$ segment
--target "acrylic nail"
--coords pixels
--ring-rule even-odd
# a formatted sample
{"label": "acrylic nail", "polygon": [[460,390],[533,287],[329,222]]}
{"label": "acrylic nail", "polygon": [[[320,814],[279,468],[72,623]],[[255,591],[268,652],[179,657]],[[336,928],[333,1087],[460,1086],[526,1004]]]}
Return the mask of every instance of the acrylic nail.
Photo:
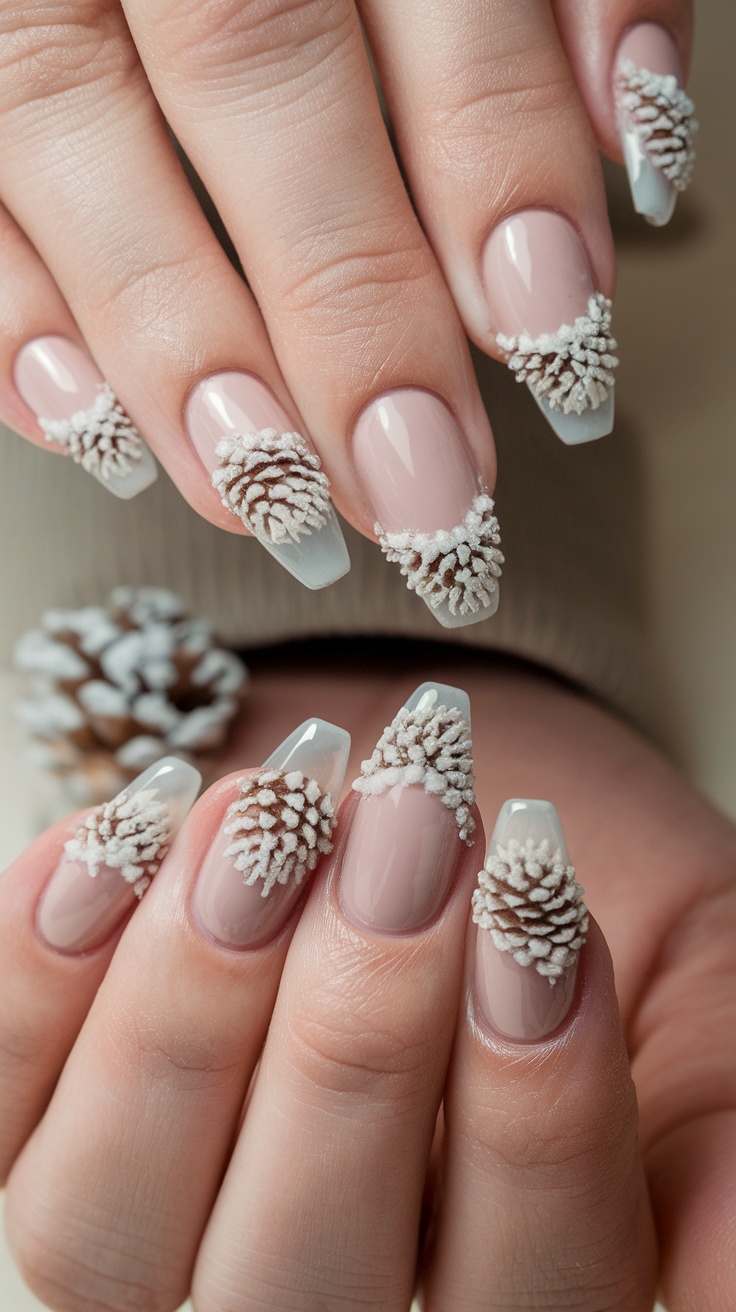
{"label": "acrylic nail", "polygon": [[14,363],[14,383],[22,399],[35,414],[48,442],[69,452],[73,460],[118,498],[130,499],[149,487],[157,479],[157,467],[151,453],[95,364],[82,346],[66,338],[50,335],[36,338],[20,348]]}
{"label": "acrylic nail", "polygon": [[578,233],[568,219],[554,211],[540,208],[520,211],[503,220],[487,239],[482,258],[482,275],[498,344],[518,381],[525,383],[559,439],[570,446],[596,439],[611,433],[614,420],[614,376],[616,343],[611,334],[611,302],[595,287],[588,260]]}
{"label": "acrylic nail", "polygon": [[663,226],[672,218],[678,194],[689,186],[695,163],[694,136],[698,128],[692,102],[683,89],[682,67],[677,45],[666,29],[649,21],[630,28],[619,43],[614,66],[614,92],[620,138],[635,210],[655,226]]}
{"label": "acrylic nail", "polygon": [[63,858],[49,881],[39,905],[37,923],[40,934],[50,946],[68,953],[81,953],[101,945],[119,925],[149,885],[200,790],[202,777],[194,767],[176,757],[164,757],[146,770],[111,801],[96,807],[66,844]]}
{"label": "acrylic nail", "polygon": [[363,762],[361,774],[352,787],[360,795],[344,853],[340,877],[340,899],[345,914],[354,925],[375,933],[397,934],[419,930],[437,916],[448,897],[463,842],[470,845],[475,824],[471,811],[474,801],[469,699],[463,690],[436,683],[425,683],[417,689],[382,735],[370,759]]}
{"label": "acrylic nail", "polygon": [[189,435],[226,509],[239,518],[260,543],[285,569],[309,589],[321,589],[343,577],[351,567],[344,538],[330,498],[329,482],[315,451],[298,431],[269,388],[255,376],[241,371],[226,371],[206,378],[194,389],[186,408],[185,423]]}
{"label": "acrylic nail", "polygon": [[239,781],[237,798],[230,806],[200,869],[193,897],[193,916],[208,936],[231,948],[249,948],[259,946],[276,936],[286,923],[318,861],[332,850],[337,807],[349,755],[350,735],[339,727],[317,718],[305,721],[268,757],[261,769]]}
{"label": "acrylic nail", "polygon": [[358,419],[353,440],[353,455],[357,473],[375,518],[374,530],[386,557],[398,565],[409,589],[417,592],[443,627],[455,629],[493,616],[498,606],[501,568],[500,535],[492,501],[480,483],[466,443],[453,414],[439,398],[421,389],[406,388],[389,392],[373,400]]}
{"label": "acrylic nail", "polygon": [[485,1022],[502,1037],[518,1042],[537,1042],[554,1032],[564,1021],[573,1000],[578,959],[588,926],[588,914],[583,899],[583,889],[577,884],[557,811],[549,801],[512,798],[501,807],[473,898],[473,919],[477,925],[475,976],[475,997]]}

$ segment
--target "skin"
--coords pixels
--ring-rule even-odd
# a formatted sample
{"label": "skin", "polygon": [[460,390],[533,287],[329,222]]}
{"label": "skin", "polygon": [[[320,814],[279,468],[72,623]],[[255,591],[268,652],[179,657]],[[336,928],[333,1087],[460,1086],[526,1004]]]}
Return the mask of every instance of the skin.
{"label": "skin", "polygon": [[[252,952],[225,952],[199,933],[187,913],[193,879],[230,796],[229,776],[200,801],[122,936],[81,959],[53,954],[34,935],[34,909],[69,827],[58,826],[38,840],[4,877],[0,928],[3,1008],[0,1111],[10,1239],[28,1283],[52,1308],[174,1309],[190,1291],[197,1310],[408,1308],[417,1260],[427,1309],[573,1307],[594,1311],[650,1312],[656,1279],[670,1312],[727,1312],[734,1304],[734,1086],[733,1031],[736,832],[649,745],[591,701],[539,672],[500,662],[404,649],[391,653],[392,674],[375,675],[375,652],[327,665],[324,650],[298,656],[272,653],[256,662],[249,715],[228,766],[256,762],[309,713],[343,724],[355,735],[348,781],[413,686],[429,677],[463,686],[471,696],[479,813],[488,827],[508,796],[548,797],[556,804],[595,921],[582,956],[575,1002],[561,1030],[539,1044],[515,1045],[488,1032],[474,1006],[469,900],[484,841],[461,856],[449,898],[433,925],[411,935],[373,936],[349,925],[339,903],[339,851],[319,868],[297,913],[274,943]],[[348,800],[339,822],[344,841],[355,802]],[[445,1113],[431,1153],[440,1099]]]}

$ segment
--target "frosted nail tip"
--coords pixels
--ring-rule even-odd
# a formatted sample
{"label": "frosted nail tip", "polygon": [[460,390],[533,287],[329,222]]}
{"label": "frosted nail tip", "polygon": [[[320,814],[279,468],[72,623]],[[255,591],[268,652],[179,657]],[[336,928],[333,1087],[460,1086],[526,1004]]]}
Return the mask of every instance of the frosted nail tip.
{"label": "frosted nail tip", "polygon": [[531,839],[536,847],[547,840],[553,850],[559,849],[565,862],[569,862],[569,855],[561,822],[556,809],[552,803],[546,800],[513,798],[506,801],[500,809],[489,844],[489,854],[494,854],[499,845],[506,846],[511,840],[524,844]]}
{"label": "frosted nail tip", "polygon": [[624,130],[621,135],[621,141],[634,209],[651,224],[658,227],[664,226],[672,219],[677,199],[677,190],[661,171],[651,163],[642,148],[636,133]]}
{"label": "frosted nail tip", "polygon": [[552,409],[546,401],[535,394],[534,389],[529,388],[541,411],[556,434],[565,445],[578,445],[599,439],[611,433],[614,425],[614,387],[609,388],[607,398],[596,409],[586,409],[580,414],[564,414],[561,410]]}
{"label": "frosted nail tip", "polygon": [[274,750],[264,763],[264,767],[284,771],[300,771],[309,778],[315,779],[323,791],[337,803],[345,777],[351,742],[350,734],[338,726],[318,718],[312,718],[302,723]]}
{"label": "frosted nail tip", "polygon": [[491,618],[497,612],[500,600],[500,589],[497,583],[488,605],[481,607],[476,611],[463,614],[453,613],[448,603],[444,602],[439,606],[434,606],[427,602],[428,608],[440,624],[447,629],[456,629],[470,626]]}
{"label": "frosted nail tip", "polygon": [[457,709],[470,727],[471,721],[471,706],[468,694],[462,689],[454,686],[431,682],[425,682],[418,687],[404,704],[408,711],[430,711],[437,707],[444,706],[447,710]]}
{"label": "frosted nail tip", "polygon": [[156,462],[148,447],[143,446],[139,458],[125,475],[113,474],[106,477],[94,470],[93,475],[99,483],[117,497],[123,500],[129,500],[140,494],[153,484],[158,479],[158,470]]}
{"label": "frosted nail tip", "polygon": [[327,521],[321,528],[301,536],[297,542],[275,544],[265,537],[259,536],[258,541],[284,569],[310,590],[321,589],[337,581],[349,572],[351,565],[349,554],[339,522],[332,507]]}
{"label": "frosted nail tip", "polygon": [[202,785],[202,776],[196,768],[187,762],[175,756],[166,756],[155,762],[129,785],[126,791],[131,795],[147,790],[155,791],[158,800],[166,804],[169,810],[173,829],[178,829],[196,800]]}

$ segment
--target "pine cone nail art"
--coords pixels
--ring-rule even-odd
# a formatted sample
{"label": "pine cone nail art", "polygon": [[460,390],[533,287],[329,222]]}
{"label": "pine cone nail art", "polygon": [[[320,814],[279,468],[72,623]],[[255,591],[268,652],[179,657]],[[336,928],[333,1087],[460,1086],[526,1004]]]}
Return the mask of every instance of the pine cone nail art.
{"label": "pine cone nail art", "polygon": [[674,75],[656,74],[627,60],[621,67],[617,87],[620,109],[630,127],[635,133],[644,152],[654,167],[659,170],[677,191],[683,192],[691,181],[696,157],[694,138],[699,126],[694,116],[694,105]]}
{"label": "pine cone nail art", "polygon": [[564,324],[556,331],[533,338],[526,333],[512,336],[499,333],[496,339],[500,348],[508,354],[508,366],[515,375],[518,382],[526,382],[538,400],[546,402],[550,409],[566,415],[582,415],[587,409],[595,410],[606,402],[615,382],[613,371],[619,362],[614,354],[617,344],[611,333],[612,302],[597,291],[589,299],[587,313],[576,318],[573,325]]}
{"label": "pine cone nail art", "polygon": [[332,838],[336,821],[332,800],[315,779],[306,777],[301,770],[286,771],[266,767],[255,776],[243,778],[239,783],[240,796],[228,809],[224,832],[231,840],[224,853],[242,874],[245,885],[256,885],[260,880],[262,896],[266,897],[277,883],[299,885],[307,874],[314,869],[320,857],[332,851]]}
{"label": "pine cone nail art", "polygon": [[257,538],[275,545],[294,543],[325,526],[331,513],[328,479],[322,470],[319,458],[298,433],[265,429],[257,433],[235,434],[222,439],[216,449],[220,464],[212,476],[213,484],[220,494],[224,507],[239,517]]}

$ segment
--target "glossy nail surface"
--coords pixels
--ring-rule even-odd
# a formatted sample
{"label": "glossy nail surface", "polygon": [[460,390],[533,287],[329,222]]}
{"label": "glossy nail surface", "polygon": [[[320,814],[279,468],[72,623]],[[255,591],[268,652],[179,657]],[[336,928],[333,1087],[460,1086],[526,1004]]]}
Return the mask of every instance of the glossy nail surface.
{"label": "glossy nail surface", "polygon": [[22,347],[14,361],[14,381],[19,394],[35,414],[48,442],[68,450],[74,460],[111,492],[122,499],[129,499],[146,489],[157,479],[157,468],[150,451],[122,409],[87,351],[77,343],[59,336],[44,336],[33,340]]}
{"label": "glossy nail surface", "polygon": [[491,1028],[503,1037],[519,1042],[537,1042],[556,1030],[568,1014],[574,995],[578,958],[589,922],[580,886],[576,883],[559,817],[551,802],[514,798],[503,805],[490,842],[487,860],[473,899],[473,917],[477,925],[475,976],[475,996],[480,1012]]}
{"label": "glossy nail surface", "polygon": [[613,353],[616,343],[610,335],[610,302],[596,290],[587,257],[577,231],[565,216],[547,209],[530,209],[511,215],[493,230],[483,250],[482,274],[497,343],[508,356],[508,364],[519,380],[525,382],[556,434],[567,444],[577,444],[604,436],[612,430],[614,416]]}
{"label": "glossy nail surface", "polygon": [[503,561],[499,548],[500,538],[492,501],[481,487],[466,442],[451,411],[439,398],[424,390],[406,388],[376,398],[360,415],[353,436],[353,456],[358,477],[375,518],[375,531],[385,555],[400,567],[410,589],[415,590],[443,626],[454,629],[494,615],[499,601],[498,581]]}
{"label": "glossy nail surface", "polygon": [[270,756],[261,769],[240,781],[238,798],[232,803],[201,867],[194,892],[192,908],[194,917],[206,934],[226,946],[236,948],[256,947],[274,937],[287,921],[317,861],[331,850],[335,815],[345,773],[351,738],[345,730],[317,718],[302,723]]}
{"label": "glossy nail surface", "polygon": [[187,404],[185,419],[187,431],[227,510],[238,516],[268,552],[304,586],[317,590],[334,582],[349,571],[350,561],[344,538],[329,496],[329,484],[316,453],[299,433],[269,388],[257,377],[241,371],[227,371],[204,379],[194,390]]}
{"label": "glossy nail surface", "polygon": [[695,161],[693,138],[697,128],[692,103],[682,88],[682,69],[678,47],[668,31],[655,23],[641,23],[629,29],[619,44],[614,67],[614,88],[620,137],[634,208],[654,226],[663,226],[671,219],[679,192],[689,184]]}
{"label": "glossy nail surface", "polygon": [[345,849],[340,878],[340,901],[351,923],[377,933],[406,933],[422,928],[438,914],[448,897],[463,841],[471,841],[473,823],[470,808],[474,802],[469,698],[462,690],[439,684],[426,684],[417,689],[382,736],[370,760],[363,763],[361,776],[353,786],[360,796]]}
{"label": "glossy nail surface", "polygon": [[140,775],[111,802],[95,808],[65,847],[65,852],[40,901],[37,919],[38,931],[49,945],[63,952],[79,953],[101,945],[123,920],[145,890],[197,796],[202,780],[197,769],[175,757],[164,757]]}

